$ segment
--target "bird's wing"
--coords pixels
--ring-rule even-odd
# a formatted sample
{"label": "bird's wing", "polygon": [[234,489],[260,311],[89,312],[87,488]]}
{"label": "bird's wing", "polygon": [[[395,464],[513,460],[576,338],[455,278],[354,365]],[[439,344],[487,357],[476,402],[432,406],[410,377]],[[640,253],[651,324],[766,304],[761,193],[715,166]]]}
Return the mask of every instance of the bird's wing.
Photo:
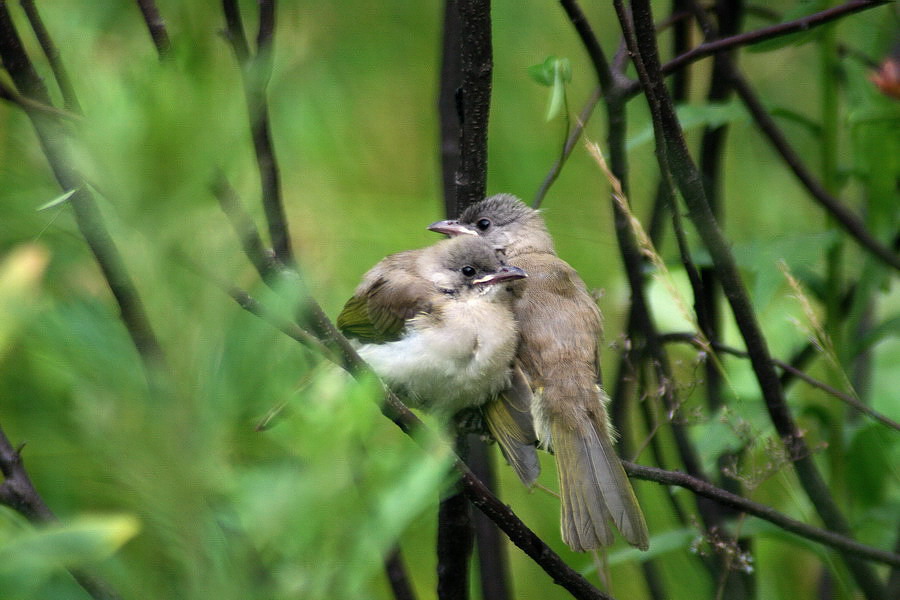
{"label": "bird's wing", "polygon": [[527,377],[517,363],[513,368],[510,386],[497,397],[483,406],[484,417],[492,436],[498,443],[505,457],[526,486],[532,487],[540,472],[540,466],[536,452],[537,435],[535,433],[531,411],[531,403],[532,395]]}
{"label": "bird's wing", "polygon": [[337,320],[338,328],[347,336],[368,343],[382,343],[396,340],[402,336],[407,321],[418,314],[430,312],[431,308],[430,298],[434,295],[433,286],[425,279],[381,264],[368,273],[354,295],[345,305]]}

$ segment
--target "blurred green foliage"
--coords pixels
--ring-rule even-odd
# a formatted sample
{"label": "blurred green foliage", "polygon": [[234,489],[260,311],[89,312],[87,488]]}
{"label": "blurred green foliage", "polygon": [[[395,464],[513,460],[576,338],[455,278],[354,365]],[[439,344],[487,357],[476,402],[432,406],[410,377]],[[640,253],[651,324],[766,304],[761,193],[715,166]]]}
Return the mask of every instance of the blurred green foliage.
{"label": "blurred green foliage", "polygon": [[[67,205],[54,181],[24,113],[6,102],[0,110],[0,424],[15,444],[27,442],[22,455],[39,491],[61,519],[60,525],[34,528],[9,511],[0,512],[0,598],[86,598],[59,566],[94,568],[128,598],[390,598],[381,559],[398,539],[421,599],[434,597],[434,518],[449,458],[440,447],[425,452],[379,415],[372,383],[357,383],[235,305],[204,273],[239,285],[274,306],[278,299],[258,282],[209,188],[220,168],[259,220],[258,187],[239,72],[225,39],[218,3],[159,0],[175,49],[171,60],[160,64],[135,4],[60,0],[37,3],[76,88],[85,115],[68,123],[70,159],[85,175],[145,303],[172,370],[166,391],[151,391],[101,274],[80,237]],[[308,288],[330,315],[336,315],[363,272],[386,254],[435,241],[424,227],[440,215],[437,115],[441,3],[303,2],[280,2],[274,68],[268,95],[292,238]],[[730,124],[725,164],[725,224],[775,356],[788,357],[814,330],[776,265],[781,260],[802,279],[816,308],[823,304],[824,249],[842,237],[773,154],[739,106],[704,104],[699,95],[681,114],[692,142],[704,124]],[[565,95],[573,112],[594,86],[591,65],[557,4],[498,1],[493,6],[495,64],[488,189],[531,197],[559,152],[560,120],[545,121],[547,91],[531,81],[527,70],[550,55],[570,57]],[[797,385],[790,396],[814,447],[842,435],[847,455],[822,454],[837,494],[865,542],[890,547],[900,509],[898,435],[847,413],[821,392]],[[542,206],[561,255],[579,270],[589,286],[600,289],[608,330],[603,362],[610,373],[616,363],[628,293],[619,260],[605,179],[584,151],[577,150]],[[847,58],[841,64],[841,195],[881,238],[896,233],[900,108],[869,85],[866,68]],[[637,561],[654,557],[670,598],[713,598],[716,589],[697,560],[696,537],[678,524],[658,485],[636,483],[653,535],[650,555],[617,548],[610,553],[613,594],[622,598],[647,598]],[[674,349],[693,434],[705,458],[772,434],[746,361],[724,357],[730,410],[718,415],[702,415],[697,353]],[[760,598],[811,597],[819,564],[832,569],[844,594],[850,585],[830,552],[749,520],[741,525],[754,535]],[[742,56],[741,63],[773,112],[800,114],[815,124],[821,102],[814,42]],[[846,372],[863,349],[871,371],[863,391],[876,409],[899,418],[900,347],[894,326],[884,326],[855,354],[839,349]],[[526,492],[507,468],[500,466],[501,496],[574,567],[595,576],[592,557],[570,553],[558,539],[558,501],[542,491]],[[847,273],[868,291],[847,322],[895,325],[900,291],[883,267],[848,244]],[[759,445],[750,454],[745,493],[805,521],[814,514],[789,472]],[[631,203],[639,219],[647,215],[657,181],[645,107],[641,97],[630,103]],[[897,28],[886,8],[853,16],[834,26],[841,41],[876,59],[885,53]],[[562,598],[565,594],[515,548],[509,549],[516,598]],[[612,10],[603,3],[584,4],[604,48],[615,49],[619,36]],[[651,299],[662,330],[686,328],[667,289],[654,282]],[[780,121],[801,155],[815,165],[819,142],[814,132],[788,119]],[[9,6],[33,57],[41,56],[18,6]],[[846,379],[820,360],[813,373],[842,387]],[[684,277],[670,240],[661,249],[679,283]],[[544,455],[543,485],[555,488],[553,460]],[[255,28],[255,2],[242,2],[249,32]],[[598,113],[586,133],[602,142],[603,122]],[[34,59],[46,81],[53,81],[45,60]],[[693,501],[687,492],[673,492],[685,507]],[[726,339],[739,343],[730,323]]]}

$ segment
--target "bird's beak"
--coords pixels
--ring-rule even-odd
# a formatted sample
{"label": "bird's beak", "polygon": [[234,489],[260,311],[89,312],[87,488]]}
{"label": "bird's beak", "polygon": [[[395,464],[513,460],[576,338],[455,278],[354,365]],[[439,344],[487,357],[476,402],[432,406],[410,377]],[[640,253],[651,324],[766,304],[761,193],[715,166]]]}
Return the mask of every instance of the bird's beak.
{"label": "bird's beak", "polygon": [[519,267],[511,266],[507,265],[500,268],[495,272],[480,278],[471,282],[476,285],[492,285],[508,281],[522,279],[527,277],[527,273]]}
{"label": "bird's beak", "polygon": [[466,225],[461,224],[458,220],[446,220],[433,223],[426,229],[439,233],[445,234],[450,236],[467,235],[478,235],[477,231]]}

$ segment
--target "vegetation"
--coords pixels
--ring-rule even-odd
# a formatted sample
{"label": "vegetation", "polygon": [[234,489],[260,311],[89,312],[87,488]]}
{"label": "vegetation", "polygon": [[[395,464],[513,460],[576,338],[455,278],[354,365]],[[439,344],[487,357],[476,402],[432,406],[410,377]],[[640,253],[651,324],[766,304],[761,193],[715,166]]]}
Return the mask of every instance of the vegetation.
{"label": "vegetation", "polygon": [[[0,553],[0,598],[465,598],[810,598],[892,598],[900,596],[900,369],[897,269],[900,265],[900,63],[896,6],[873,0],[741,3],[735,0],[651,2],[531,3],[448,0],[444,10],[428,3],[314,2],[110,2],[0,0]],[[388,253],[434,242],[426,225],[494,192],[511,192],[541,206],[562,255],[595,291],[607,325],[602,363],[621,446],[651,531],[649,552],[616,546],[600,556],[572,553],[560,542],[553,459],[545,454],[539,488],[525,490],[494,448],[470,438],[470,453],[438,424],[409,412],[370,375],[330,325],[364,271]],[[475,568],[468,574],[470,514],[477,525]]]}

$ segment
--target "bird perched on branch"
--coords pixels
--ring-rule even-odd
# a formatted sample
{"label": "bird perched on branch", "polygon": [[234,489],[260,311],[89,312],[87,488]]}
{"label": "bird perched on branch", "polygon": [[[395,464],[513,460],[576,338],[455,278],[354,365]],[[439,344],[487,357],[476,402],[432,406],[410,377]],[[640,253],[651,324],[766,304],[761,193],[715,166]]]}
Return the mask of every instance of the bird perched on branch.
{"label": "bird perched on branch", "polygon": [[537,439],[530,418],[531,393],[525,377],[513,364],[518,338],[509,284],[528,276],[521,268],[504,264],[498,251],[488,242],[473,236],[442,241],[426,248],[391,254],[368,271],[337,319],[338,328],[354,343],[360,355],[409,405],[448,419],[465,408],[481,407],[485,423],[521,479],[530,486],[540,472],[535,447]]}
{"label": "bird perched on branch", "polygon": [[649,542],[645,521],[632,488],[613,446],[614,433],[606,411],[607,397],[600,384],[598,346],[602,331],[600,312],[581,279],[571,266],[556,256],[552,240],[541,215],[513,195],[499,194],[469,206],[457,220],[437,222],[428,227],[433,231],[463,238],[478,237],[505,251],[507,262],[528,272],[528,281],[519,282],[513,309],[520,333],[517,361],[530,381],[533,393],[532,412],[536,431],[542,445],[552,450],[556,457],[561,501],[561,531],[563,540],[574,550],[583,551],[609,545],[613,542],[610,519],[630,544],[642,549],[648,548]]}

